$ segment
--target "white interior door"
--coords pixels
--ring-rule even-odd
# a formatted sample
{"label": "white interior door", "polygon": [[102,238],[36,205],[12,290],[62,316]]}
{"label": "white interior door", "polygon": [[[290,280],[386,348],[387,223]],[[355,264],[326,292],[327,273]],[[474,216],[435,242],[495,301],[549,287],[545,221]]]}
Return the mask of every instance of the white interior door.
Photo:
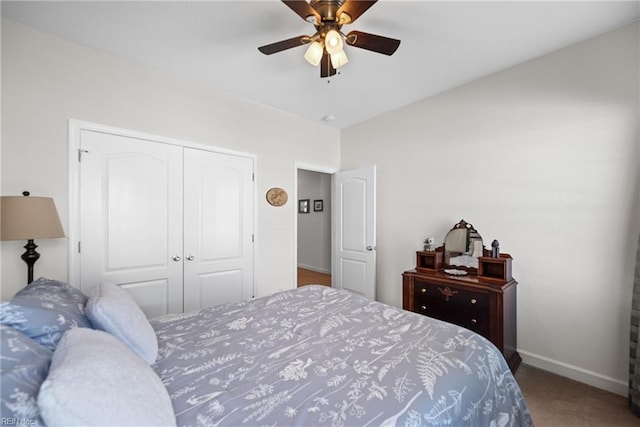
{"label": "white interior door", "polygon": [[333,177],[333,210],[332,221],[334,232],[333,271],[333,287],[339,288],[362,294],[375,301],[376,289],[376,173],[376,166],[370,166],[365,168],[340,172],[336,173]]}
{"label": "white interior door", "polygon": [[216,153],[193,149],[184,149],[184,254],[184,295],[185,311],[193,310],[212,305],[249,299],[253,297],[253,162],[251,158]]}
{"label": "white interior door", "polygon": [[93,287],[102,282],[109,282],[122,286],[134,297],[148,317],[183,311],[182,282],[182,193],[182,147],[158,143],[105,133],[82,130],[80,138],[81,160],[80,167],[79,234],[80,286],[83,293],[90,293]]}

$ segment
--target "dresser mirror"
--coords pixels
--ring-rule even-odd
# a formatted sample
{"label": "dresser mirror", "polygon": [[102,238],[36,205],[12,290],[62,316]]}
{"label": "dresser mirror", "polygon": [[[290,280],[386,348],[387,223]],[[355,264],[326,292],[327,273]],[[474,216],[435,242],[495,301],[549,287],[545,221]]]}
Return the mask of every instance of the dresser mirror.
{"label": "dresser mirror", "polygon": [[477,274],[478,266],[478,257],[484,256],[484,248],[482,238],[473,225],[462,220],[447,233],[444,243],[444,264],[447,269],[462,270]]}

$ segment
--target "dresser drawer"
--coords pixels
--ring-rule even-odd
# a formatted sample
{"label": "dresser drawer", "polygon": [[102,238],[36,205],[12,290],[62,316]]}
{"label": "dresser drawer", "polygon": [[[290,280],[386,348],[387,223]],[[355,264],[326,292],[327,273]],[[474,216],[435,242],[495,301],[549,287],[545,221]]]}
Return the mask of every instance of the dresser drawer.
{"label": "dresser drawer", "polygon": [[416,280],[414,284],[414,297],[416,301],[416,306],[424,298],[449,302],[453,304],[479,308],[483,310],[488,310],[489,306],[489,295],[485,293],[469,290],[459,287],[430,283]]}
{"label": "dresser drawer", "polygon": [[418,313],[459,325],[485,336],[489,335],[490,324],[489,307],[489,296],[481,292],[470,291],[465,289],[451,286],[431,284],[423,282],[416,282],[414,290],[414,311]]}
{"label": "dresser drawer", "polygon": [[485,311],[465,309],[464,306],[455,305],[437,300],[427,300],[416,304],[415,312],[437,319],[441,320],[461,326],[471,330],[483,336],[488,337],[490,324],[489,313]]}

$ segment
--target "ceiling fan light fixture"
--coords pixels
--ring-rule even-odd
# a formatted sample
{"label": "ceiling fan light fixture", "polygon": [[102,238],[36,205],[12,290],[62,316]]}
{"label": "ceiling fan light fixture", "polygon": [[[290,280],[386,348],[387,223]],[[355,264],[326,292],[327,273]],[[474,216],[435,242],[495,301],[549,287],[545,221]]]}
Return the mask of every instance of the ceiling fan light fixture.
{"label": "ceiling fan light fixture", "polygon": [[337,52],[330,55],[331,59],[332,66],[336,69],[340,68],[348,63],[348,58],[345,52],[341,48],[341,50]]}
{"label": "ceiling fan light fixture", "polygon": [[370,51],[390,56],[398,49],[401,41],[396,39],[370,33],[354,30],[345,35],[342,31],[343,25],[351,24],[379,0],[280,0],[301,18],[314,26],[315,30],[313,36],[301,35],[258,47],[259,52],[269,55],[289,49],[308,44],[303,58],[313,66],[319,66],[321,79],[336,75],[337,69],[346,65],[349,61],[344,50],[345,45]]}
{"label": "ceiling fan light fixture", "polygon": [[327,32],[325,38],[325,47],[328,54],[332,55],[342,50],[344,45],[343,42],[342,37],[338,31],[332,29]]}
{"label": "ceiling fan light fixture", "polygon": [[317,41],[315,41],[310,44],[305,53],[304,57],[306,61],[310,64],[314,66],[318,66],[319,65],[323,55],[323,47],[321,43]]}

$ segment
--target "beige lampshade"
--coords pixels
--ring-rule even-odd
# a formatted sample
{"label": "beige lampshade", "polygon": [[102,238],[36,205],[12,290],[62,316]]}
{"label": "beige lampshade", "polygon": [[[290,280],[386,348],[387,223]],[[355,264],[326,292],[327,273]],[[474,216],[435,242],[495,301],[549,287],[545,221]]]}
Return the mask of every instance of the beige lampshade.
{"label": "beige lampshade", "polygon": [[24,240],[44,238],[59,238],[65,236],[53,199],[46,197],[18,196],[2,196],[0,199],[0,240]]}

